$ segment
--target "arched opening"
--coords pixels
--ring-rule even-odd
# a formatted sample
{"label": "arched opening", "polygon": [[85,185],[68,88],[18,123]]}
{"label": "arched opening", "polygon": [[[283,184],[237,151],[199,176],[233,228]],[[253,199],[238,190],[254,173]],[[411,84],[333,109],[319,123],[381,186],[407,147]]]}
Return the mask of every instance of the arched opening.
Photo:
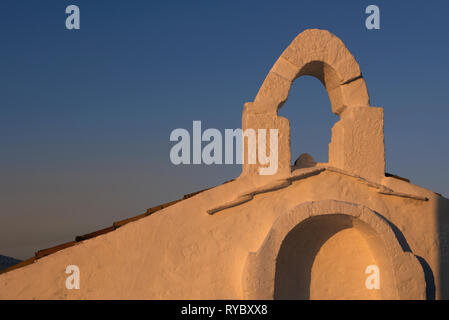
{"label": "arched opening", "polygon": [[279,115],[289,119],[290,125],[290,142],[291,162],[292,166],[302,153],[308,153],[318,162],[327,163],[329,159],[328,155],[329,151],[328,145],[331,141],[332,126],[339,120],[339,116],[332,112],[331,104],[328,93],[326,89],[317,77],[307,75],[301,77],[294,81],[291,87],[288,98],[283,107],[277,111]]}
{"label": "arched opening", "polygon": [[[382,254],[383,248],[370,233],[369,227],[350,216],[338,214],[323,216],[318,216],[307,219],[292,229],[283,240],[276,261],[274,292],[274,299],[382,299],[383,282],[391,281],[388,272],[381,273],[389,268],[386,261]],[[379,266],[380,289],[367,288],[366,281],[370,274],[365,273],[367,267],[373,265]]]}

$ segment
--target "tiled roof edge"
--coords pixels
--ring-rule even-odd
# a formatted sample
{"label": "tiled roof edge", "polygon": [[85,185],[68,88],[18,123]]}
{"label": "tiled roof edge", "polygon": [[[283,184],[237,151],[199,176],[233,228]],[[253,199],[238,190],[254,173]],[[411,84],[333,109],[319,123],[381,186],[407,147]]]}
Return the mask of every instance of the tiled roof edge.
{"label": "tiled roof edge", "polygon": [[[146,212],[133,217],[113,222],[112,226],[102,229],[86,234],[75,237],[75,241],[71,241],[48,248],[37,251],[34,256],[8,268],[1,270],[0,273],[1,274],[17,269],[18,269],[33,263],[39,259],[43,257],[47,256],[59,251],[75,245],[82,241],[88,240],[96,237],[113,231],[131,222],[137,221],[158,211],[168,207],[182,201],[192,197],[204,191],[211,189],[212,188],[207,188],[202,190],[185,195],[180,199],[166,203],[147,209]],[[233,181],[234,179],[224,182],[223,184]]]}

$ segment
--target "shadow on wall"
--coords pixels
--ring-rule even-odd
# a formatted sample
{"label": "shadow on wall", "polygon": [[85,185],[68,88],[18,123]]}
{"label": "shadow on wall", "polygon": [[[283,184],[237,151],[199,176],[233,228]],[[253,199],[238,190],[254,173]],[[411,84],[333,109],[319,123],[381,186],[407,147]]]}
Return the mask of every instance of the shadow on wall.
{"label": "shadow on wall", "polygon": [[[415,255],[422,267],[425,276],[426,288],[426,296],[427,300],[435,300],[436,296],[436,290],[435,283],[434,274],[432,270],[427,262],[423,257]],[[405,237],[398,227],[381,215],[376,214],[389,224],[395,235],[395,236],[404,252],[412,252],[408,243]]]}
{"label": "shadow on wall", "polygon": [[437,217],[439,241],[440,246],[439,249],[439,259],[440,263],[439,267],[440,271],[440,299],[449,299],[449,233],[449,199],[442,197],[438,197],[437,210]]}

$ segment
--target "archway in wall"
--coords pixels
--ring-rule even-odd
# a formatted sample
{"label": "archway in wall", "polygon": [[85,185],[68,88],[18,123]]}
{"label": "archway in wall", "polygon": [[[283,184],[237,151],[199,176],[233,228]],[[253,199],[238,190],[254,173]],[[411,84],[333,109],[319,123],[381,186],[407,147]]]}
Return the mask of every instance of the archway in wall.
{"label": "archway in wall", "polygon": [[368,276],[365,271],[368,266],[376,265],[383,269],[388,268],[382,258],[376,255],[363,230],[355,225],[352,217],[340,214],[313,217],[306,220],[295,227],[289,232],[283,241],[277,257],[274,292],[274,299],[377,299],[382,299],[382,286],[378,289],[366,287],[366,280]]}
{"label": "archway in wall", "polygon": [[310,154],[318,162],[328,162],[328,145],[331,140],[331,130],[334,124],[339,120],[339,116],[335,115],[332,110],[327,90],[317,77],[305,75],[299,78],[294,81],[290,90],[288,99],[285,103],[282,108],[277,111],[279,115],[289,119],[290,125],[290,141],[291,161],[293,166],[295,161],[301,154],[306,153]]}
{"label": "archway in wall", "polygon": [[[375,212],[363,205],[334,200],[322,200],[302,203],[291,209],[280,213],[258,250],[249,253],[243,270],[242,285],[244,299],[269,299],[328,298],[343,297],[341,284],[348,282],[345,291],[357,292],[350,297],[393,299],[426,299],[426,281],[421,264],[412,252],[404,251],[397,239],[390,223]],[[335,267],[335,256],[340,263],[337,269],[360,270],[365,273],[365,265],[375,262],[380,272],[380,285],[379,296],[370,297],[361,291],[368,275],[363,274],[364,281],[360,281],[360,272],[356,277],[349,272],[330,277],[328,267]],[[334,282],[323,286],[326,279]],[[351,246],[354,242],[358,243],[358,247]],[[354,255],[358,257],[357,261],[354,260]],[[348,265],[351,260],[355,263]]]}

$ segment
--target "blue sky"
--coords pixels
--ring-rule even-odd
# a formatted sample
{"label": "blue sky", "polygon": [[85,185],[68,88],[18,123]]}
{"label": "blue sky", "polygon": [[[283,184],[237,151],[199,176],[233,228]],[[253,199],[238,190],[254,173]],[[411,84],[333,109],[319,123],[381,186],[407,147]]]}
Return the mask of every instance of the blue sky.
{"label": "blue sky", "polygon": [[[385,132],[387,171],[409,178],[413,182],[449,196],[449,82],[448,1],[157,1],[125,1],[1,0],[0,8],[0,254],[23,258],[31,256],[35,251],[109,225],[116,220],[139,214],[149,207],[178,198],[184,194],[219,184],[240,174],[240,166],[175,166],[169,161],[170,131],[179,127],[191,130],[193,120],[201,120],[204,128],[237,128],[241,126],[241,111],[245,102],[252,101],[271,66],[298,33],[308,28],[326,29],[340,37],[359,62],[369,90],[372,105],[385,108]],[[317,79],[303,76],[294,83],[289,99],[279,113],[292,121],[292,157],[307,151],[320,161],[326,161],[331,128],[337,117],[332,114],[326,92]],[[65,7],[71,4],[79,5],[81,13],[81,30],[65,29]],[[365,9],[371,3],[380,7],[381,30],[366,30],[365,25]]]}

